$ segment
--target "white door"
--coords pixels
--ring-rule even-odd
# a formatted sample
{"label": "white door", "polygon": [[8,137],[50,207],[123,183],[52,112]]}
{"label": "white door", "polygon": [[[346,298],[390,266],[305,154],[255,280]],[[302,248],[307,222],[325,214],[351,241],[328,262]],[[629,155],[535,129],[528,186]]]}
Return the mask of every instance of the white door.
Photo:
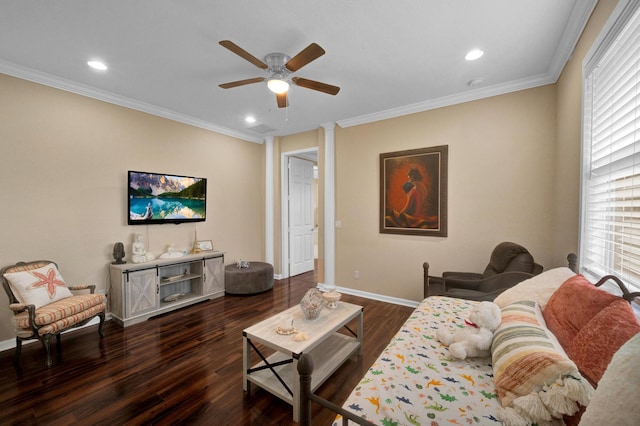
{"label": "white door", "polygon": [[313,216],[314,201],[313,197],[314,181],[314,164],[310,161],[289,157],[289,244],[290,276],[297,275],[314,269],[314,240],[313,236],[315,226]]}

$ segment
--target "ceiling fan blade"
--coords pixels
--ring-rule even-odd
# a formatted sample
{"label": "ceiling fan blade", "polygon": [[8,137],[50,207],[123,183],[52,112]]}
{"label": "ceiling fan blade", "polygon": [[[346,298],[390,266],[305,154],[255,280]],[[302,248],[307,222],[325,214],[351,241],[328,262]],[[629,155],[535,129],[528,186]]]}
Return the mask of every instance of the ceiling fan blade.
{"label": "ceiling fan blade", "polygon": [[221,40],[219,44],[241,57],[246,60],[258,67],[262,69],[267,69],[269,66],[262,61],[240,47],[231,41],[227,40]]}
{"label": "ceiling fan blade", "polygon": [[285,64],[285,66],[289,71],[294,72],[298,70],[321,56],[325,54],[325,50],[316,43],[312,43],[304,49]]}
{"label": "ceiling fan blade", "polygon": [[288,99],[286,91],[285,93],[277,94],[276,95],[277,100],[277,104],[279,108],[283,108],[288,106]]}
{"label": "ceiling fan blade", "polygon": [[335,86],[320,82],[303,78],[297,77],[293,77],[292,80],[296,85],[302,87],[318,91],[332,95],[336,95],[340,91],[340,87]]}
{"label": "ceiling fan blade", "polygon": [[262,77],[255,77],[257,78],[253,78],[236,81],[227,83],[219,84],[219,87],[226,89],[245,85],[262,82],[266,79]]}

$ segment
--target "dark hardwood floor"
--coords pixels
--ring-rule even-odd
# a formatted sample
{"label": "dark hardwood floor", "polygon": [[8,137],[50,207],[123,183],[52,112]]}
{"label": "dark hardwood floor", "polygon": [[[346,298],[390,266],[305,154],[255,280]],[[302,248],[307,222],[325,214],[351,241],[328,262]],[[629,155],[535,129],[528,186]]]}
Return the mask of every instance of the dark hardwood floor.
{"label": "dark hardwood floor", "polygon": [[[195,305],[125,328],[109,321],[105,325],[105,338],[99,339],[96,325],[62,335],[62,352],[57,354],[54,342],[54,366],[45,368],[43,347],[38,342],[23,346],[19,368],[12,364],[13,350],[0,352],[0,424],[54,424],[111,425],[132,424],[293,425],[291,406],[253,385],[249,395],[242,390],[242,329],[298,303],[308,288],[315,287],[314,273],[310,273],[275,282],[273,291],[251,296],[227,296]],[[354,355],[316,392],[340,406],[413,309],[345,294],[343,300],[364,306],[364,344],[362,356]],[[313,403],[313,425],[330,425],[335,415]]]}

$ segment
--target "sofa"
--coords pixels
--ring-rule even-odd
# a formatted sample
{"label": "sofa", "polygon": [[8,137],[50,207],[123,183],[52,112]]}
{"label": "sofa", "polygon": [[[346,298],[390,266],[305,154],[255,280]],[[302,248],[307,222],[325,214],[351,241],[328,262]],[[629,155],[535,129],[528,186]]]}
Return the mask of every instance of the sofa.
{"label": "sofa", "polygon": [[[500,294],[494,301],[501,309],[503,321],[494,334],[490,357],[459,360],[451,358],[448,348],[435,339],[436,330],[444,327],[452,331],[465,325],[468,312],[478,301],[439,296],[428,297],[421,302],[350,394],[341,409],[360,417],[359,424],[394,425],[547,425],[578,424],[586,426],[606,424],[640,425],[640,408],[635,399],[640,392],[640,325],[637,312],[639,293],[630,293],[619,279],[604,279],[595,285],[567,268],[556,268],[524,281]],[[338,415],[333,425],[355,424]]]}

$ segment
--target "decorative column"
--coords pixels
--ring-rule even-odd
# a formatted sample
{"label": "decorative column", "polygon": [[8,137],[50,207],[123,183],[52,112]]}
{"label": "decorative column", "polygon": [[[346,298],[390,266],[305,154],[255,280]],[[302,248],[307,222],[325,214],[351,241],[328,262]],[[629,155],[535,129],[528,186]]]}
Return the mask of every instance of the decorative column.
{"label": "decorative column", "polygon": [[324,204],[325,208],[324,217],[324,252],[325,262],[324,287],[328,290],[332,290],[336,288],[335,281],[335,131],[335,123],[327,123],[322,125],[324,129],[324,164]]}
{"label": "decorative column", "polygon": [[274,180],[273,164],[274,160],[273,145],[274,138],[271,136],[265,138],[265,262],[274,265]]}

